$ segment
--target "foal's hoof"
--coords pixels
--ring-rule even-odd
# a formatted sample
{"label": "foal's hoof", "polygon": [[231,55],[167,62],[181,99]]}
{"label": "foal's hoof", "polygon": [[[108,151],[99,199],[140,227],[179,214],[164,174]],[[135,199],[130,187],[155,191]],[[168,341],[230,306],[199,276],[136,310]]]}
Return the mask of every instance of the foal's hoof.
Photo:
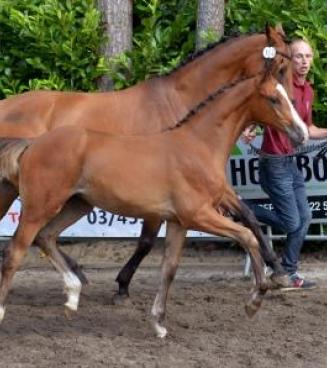
{"label": "foal's hoof", "polygon": [[76,314],[76,310],[73,310],[66,306],[65,307],[65,311],[64,309],[65,316],[67,319],[68,320],[72,320],[74,315]]}
{"label": "foal's hoof", "polygon": [[113,305],[123,306],[127,306],[131,305],[131,301],[129,295],[127,294],[121,294],[117,293],[113,296],[112,301]]}
{"label": "foal's hoof", "polygon": [[151,324],[155,332],[156,336],[162,339],[166,337],[168,333],[167,329],[164,326],[160,325],[156,319],[151,319]]}
{"label": "foal's hoof", "polygon": [[156,336],[162,339],[166,337],[168,333],[167,329],[165,327],[161,326],[160,327],[159,325],[160,329],[158,328],[156,331]]}
{"label": "foal's hoof", "polygon": [[246,303],[245,308],[246,313],[249,318],[252,318],[257,312],[260,308],[265,294],[267,290],[266,285],[264,285],[264,288],[260,289],[256,289],[251,292],[251,295],[250,300]]}
{"label": "foal's hoof", "polygon": [[4,318],[5,312],[5,307],[1,305],[0,308],[0,324]]}
{"label": "foal's hoof", "polygon": [[270,277],[271,285],[271,289],[277,289],[286,287],[290,286],[290,282],[289,278],[287,274],[273,273]]}
{"label": "foal's hoof", "polygon": [[262,303],[262,300],[252,300],[252,297],[250,301],[246,303],[245,308],[246,315],[250,318],[252,318],[257,312],[260,308]]}

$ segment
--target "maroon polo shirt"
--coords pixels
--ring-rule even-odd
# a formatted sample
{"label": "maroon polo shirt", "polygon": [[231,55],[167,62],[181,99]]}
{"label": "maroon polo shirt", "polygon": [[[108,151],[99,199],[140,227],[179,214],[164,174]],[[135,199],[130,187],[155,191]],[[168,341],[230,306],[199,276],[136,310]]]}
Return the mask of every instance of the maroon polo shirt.
{"label": "maroon polo shirt", "polygon": [[[312,107],[314,94],[311,85],[307,81],[302,85],[298,83],[296,76],[293,76],[293,91],[295,103],[295,107],[297,111],[302,119],[308,126],[312,124]],[[294,149],[290,140],[286,134],[282,132],[270,127],[266,127],[264,131],[264,135],[261,150],[266,153],[273,154],[285,154],[292,153]]]}

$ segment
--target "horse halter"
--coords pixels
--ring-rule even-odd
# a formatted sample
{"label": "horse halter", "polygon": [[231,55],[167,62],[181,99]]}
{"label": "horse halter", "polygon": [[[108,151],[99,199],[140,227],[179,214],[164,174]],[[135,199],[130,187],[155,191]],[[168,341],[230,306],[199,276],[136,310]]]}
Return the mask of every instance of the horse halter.
{"label": "horse halter", "polygon": [[277,54],[291,61],[291,55],[283,51],[279,50],[275,47],[272,44],[270,38],[268,38],[268,46],[265,47],[262,52],[262,55],[265,61],[266,67],[269,70],[271,68],[272,62],[275,58]]}
{"label": "horse halter", "polygon": [[291,60],[291,56],[284,52],[279,50],[272,46],[268,46],[264,48],[262,54],[265,60],[270,60],[274,59],[277,54],[282,56],[290,60]]}

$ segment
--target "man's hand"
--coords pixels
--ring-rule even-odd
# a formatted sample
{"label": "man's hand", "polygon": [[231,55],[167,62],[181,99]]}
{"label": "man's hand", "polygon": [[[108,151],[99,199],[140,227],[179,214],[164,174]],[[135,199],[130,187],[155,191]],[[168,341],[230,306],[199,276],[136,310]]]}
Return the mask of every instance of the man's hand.
{"label": "man's hand", "polygon": [[246,128],[243,132],[241,136],[242,141],[247,144],[251,143],[256,136],[256,125],[254,124]]}

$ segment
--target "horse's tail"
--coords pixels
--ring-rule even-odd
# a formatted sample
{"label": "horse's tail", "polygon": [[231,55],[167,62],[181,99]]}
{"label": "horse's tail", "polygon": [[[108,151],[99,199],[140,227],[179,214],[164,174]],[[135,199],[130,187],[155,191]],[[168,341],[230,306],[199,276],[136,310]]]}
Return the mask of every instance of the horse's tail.
{"label": "horse's tail", "polygon": [[2,179],[6,179],[13,183],[17,183],[18,179],[19,171],[19,160],[21,156],[26,149],[31,143],[32,139],[16,138],[0,138],[0,176]]}

